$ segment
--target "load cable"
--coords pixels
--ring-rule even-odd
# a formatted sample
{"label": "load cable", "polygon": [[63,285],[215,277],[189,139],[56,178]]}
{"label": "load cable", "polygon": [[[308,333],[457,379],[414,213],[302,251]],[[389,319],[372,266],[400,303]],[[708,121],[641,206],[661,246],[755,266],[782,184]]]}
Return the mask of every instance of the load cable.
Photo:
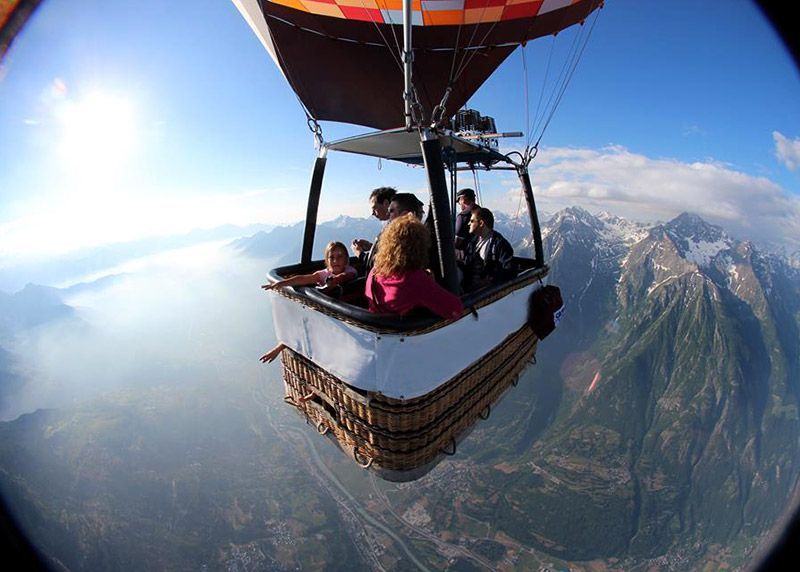
{"label": "load cable", "polygon": [[500,20],[496,20],[491,23],[478,45],[472,46],[472,41],[479,26],[476,25],[473,32],[473,36],[470,40],[470,42],[464,49],[464,55],[462,58],[462,63],[456,73],[454,81],[458,80],[463,72],[466,70],[476,55],[480,52],[482,48],[493,47],[491,46],[485,46],[484,43],[497,25]]}
{"label": "load cable", "polygon": [[[600,10],[596,10],[587,33],[583,23],[575,37],[566,61],[557,81],[554,90],[551,94],[542,116],[543,124],[539,122],[536,126],[532,126],[528,136],[530,143],[538,130],[538,136],[533,146],[529,144],[527,148],[537,151],[540,143],[562,100],[568,86],[582,57],[598,18]],[[534,152],[530,159],[534,158],[536,153]],[[537,126],[541,124],[541,131]],[[548,107],[550,112],[546,111]]]}
{"label": "load cable", "polygon": [[287,79],[292,87],[292,92],[298,102],[306,117],[308,127],[313,134],[315,139],[315,144],[321,148],[324,143],[321,127],[316,119],[297,93],[298,89],[294,89],[294,85],[302,85],[299,79],[295,78],[286,59],[283,56],[277,44],[272,42],[277,56],[281,63]]}
{"label": "load cable", "polygon": [[540,120],[540,113],[550,72],[554,50],[556,36],[554,35],[551,42],[544,74],[534,117],[533,122],[530,121],[530,112],[529,101],[527,98],[527,89],[529,81],[529,73],[527,63],[527,45],[523,49],[523,72],[525,77],[526,97],[526,121],[525,125],[529,126],[528,139],[526,142],[526,146],[530,147],[534,134],[538,130],[536,126]]}
{"label": "load cable", "polygon": [[382,42],[392,56],[395,63],[402,72],[403,67],[401,61],[398,56],[402,51],[395,30],[395,24],[393,21],[389,23],[389,27],[392,33],[395,45],[395,49],[393,50],[378,23],[374,18],[371,11],[364,0],[360,1],[362,9],[369,15],[370,20],[381,39]]}

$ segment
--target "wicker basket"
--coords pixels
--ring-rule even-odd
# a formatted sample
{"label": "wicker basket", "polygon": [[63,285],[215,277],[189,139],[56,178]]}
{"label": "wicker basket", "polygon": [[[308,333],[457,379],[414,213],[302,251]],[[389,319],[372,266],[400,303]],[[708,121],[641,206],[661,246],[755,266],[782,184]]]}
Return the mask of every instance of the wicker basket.
{"label": "wicker basket", "polygon": [[376,393],[358,391],[320,368],[314,363],[290,349],[283,350],[282,359],[287,401],[298,408],[320,433],[332,433],[342,447],[362,465],[397,471],[409,471],[430,463],[443,453],[454,453],[456,441],[480,418],[486,418],[491,407],[513,383],[535,354],[537,339],[527,325],[509,336],[486,355],[434,390],[422,396],[407,400],[389,398]]}

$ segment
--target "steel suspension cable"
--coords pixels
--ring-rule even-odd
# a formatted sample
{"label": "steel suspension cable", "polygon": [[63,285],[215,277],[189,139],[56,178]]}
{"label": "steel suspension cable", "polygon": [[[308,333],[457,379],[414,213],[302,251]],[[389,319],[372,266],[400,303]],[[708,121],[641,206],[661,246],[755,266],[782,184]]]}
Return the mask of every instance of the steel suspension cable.
{"label": "steel suspension cable", "polygon": [[[529,83],[527,63],[527,43],[522,46],[521,54],[522,56],[523,68],[522,72],[524,102],[523,103],[524,107],[525,123],[526,129],[530,124],[530,114],[529,91]],[[530,134],[529,139],[526,143],[526,147],[530,142]]]}
{"label": "steel suspension cable", "polygon": [[[556,106],[555,102],[560,101],[558,95],[565,87],[565,83],[569,75],[568,70],[572,61],[576,56],[578,43],[580,35],[580,30],[573,38],[572,44],[564,61],[560,71],[553,83],[553,88],[549,95],[546,103],[542,109],[542,114],[540,117],[537,112],[536,124],[531,131],[531,139],[540,131],[539,130],[542,125],[547,123],[554,113]],[[543,81],[542,92],[542,96],[544,96],[546,81]],[[551,50],[554,51],[555,41],[555,36],[551,45]],[[549,75],[549,66],[550,62],[548,62],[548,77]],[[552,51],[549,58],[552,58]],[[541,129],[543,134],[544,128]]]}
{"label": "steel suspension cable", "polygon": [[[321,148],[324,143],[324,139],[322,135],[322,130],[316,118],[307,107],[301,99],[293,87],[291,91],[298,102],[305,115],[309,129],[314,135],[316,144]],[[274,41],[273,46],[279,59],[283,64],[282,68],[285,72],[287,79],[292,86],[292,84],[303,85],[299,80],[295,78],[286,60],[281,53],[279,46]]]}
{"label": "steel suspension cable", "polygon": [[371,22],[375,28],[383,43],[392,56],[392,57],[399,69],[404,69],[398,55],[401,50],[400,45],[395,30],[395,24],[392,22],[389,26],[393,36],[396,51],[393,50],[377,22],[372,15],[371,11],[367,9],[368,7],[365,0],[360,0],[361,6],[369,16]]}
{"label": "steel suspension cable", "polygon": [[521,205],[524,194],[523,186],[520,186],[519,191],[519,197],[518,204],[514,218],[514,222],[509,240],[509,242],[513,244],[513,240],[517,229],[519,225],[519,220],[521,209]]}
{"label": "steel suspension cable", "polygon": [[[548,80],[550,76],[550,71],[552,63],[555,45],[556,37],[554,34],[551,39],[550,48],[548,54],[547,63],[545,67],[545,73],[542,82],[536,109],[532,123],[525,123],[529,128],[528,137],[525,146],[530,147],[539,124],[542,119],[540,113],[545,97],[545,93]],[[526,75],[528,71],[526,67]]]}
{"label": "steel suspension cable", "polygon": [[[597,10],[587,33],[583,35],[583,42],[577,50],[577,53],[573,53],[573,59],[566,75],[554,104],[545,123],[544,124],[537,140],[533,147],[537,149],[546,130],[552,120],[561,101],[582,57],[596,23],[599,16],[599,10]],[[577,41],[572,45],[577,46]]]}
{"label": "steel suspension cable", "polygon": [[472,170],[473,178],[473,184],[476,196],[476,204],[481,204],[481,198],[480,179],[477,171],[473,166]]}
{"label": "steel suspension cable", "polygon": [[[470,43],[465,49],[464,57],[462,59],[462,64],[459,68],[456,75],[456,80],[460,76],[479,52],[481,47],[487,47],[483,45],[486,40],[493,31],[500,20],[494,20],[491,24],[482,38],[478,45],[476,45],[474,49],[470,50],[473,47],[471,42],[478,30],[478,26],[476,23]],[[489,6],[487,5],[484,10]]]}

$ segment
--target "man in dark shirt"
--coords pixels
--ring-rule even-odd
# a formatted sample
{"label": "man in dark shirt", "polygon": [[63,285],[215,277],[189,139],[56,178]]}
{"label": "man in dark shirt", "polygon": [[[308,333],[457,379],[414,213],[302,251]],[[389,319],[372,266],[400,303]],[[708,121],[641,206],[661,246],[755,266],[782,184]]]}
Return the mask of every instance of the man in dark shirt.
{"label": "man in dark shirt", "polygon": [[391,221],[398,217],[410,212],[414,214],[417,219],[422,220],[424,210],[424,204],[413,193],[396,193],[392,198],[388,208],[388,220]]}
{"label": "man in dark shirt", "polygon": [[513,260],[513,249],[509,242],[498,232],[493,229],[494,223],[493,213],[488,209],[480,207],[476,207],[472,209],[469,221],[469,228],[472,238],[465,251],[465,260],[463,268],[464,276],[463,286],[465,291],[469,291],[508,280],[516,276],[516,266]]}
{"label": "man in dark shirt", "polygon": [[475,205],[475,193],[473,189],[469,188],[463,188],[458,191],[457,196],[457,200],[462,210],[456,215],[455,228],[455,240],[456,260],[464,260],[464,252],[470,239],[469,222],[472,209]]}

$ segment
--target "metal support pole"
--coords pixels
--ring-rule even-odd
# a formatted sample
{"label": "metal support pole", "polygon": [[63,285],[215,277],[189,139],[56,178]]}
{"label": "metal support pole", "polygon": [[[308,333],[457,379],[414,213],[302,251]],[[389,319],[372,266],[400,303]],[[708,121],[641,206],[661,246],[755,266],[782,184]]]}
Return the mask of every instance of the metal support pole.
{"label": "metal support pole", "polygon": [[454,156],[454,152],[447,157],[447,166],[450,172],[450,202],[452,210],[451,223],[455,233],[456,220],[459,209],[456,198],[457,188],[457,162]]}
{"label": "metal support pole", "polygon": [[454,234],[451,217],[452,215],[442,155],[442,148],[436,133],[426,129],[422,133],[421,147],[429,184],[429,189],[431,197],[431,215],[433,219],[435,232],[433,237],[439,258],[437,274],[441,276],[443,286],[450,291],[458,295],[460,290],[454,248]]}
{"label": "metal support pole", "polygon": [[413,55],[412,48],[412,13],[411,0],[403,0],[403,18],[404,40],[403,51],[401,59],[403,63],[404,71],[404,102],[405,126],[407,130],[412,130],[412,103],[413,95],[412,72]]}
{"label": "metal support pole", "polygon": [[530,217],[532,231],[534,240],[535,260],[535,264],[538,269],[545,266],[541,231],[531,185],[529,174],[526,167],[519,167],[518,172],[519,178],[522,185]]}
{"label": "metal support pole", "polygon": [[305,224],[304,237],[301,258],[301,264],[307,264],[311,262],[313,250],[319,203],[326,162],[327,147],[322,146],[313,168],[310,186]]}

